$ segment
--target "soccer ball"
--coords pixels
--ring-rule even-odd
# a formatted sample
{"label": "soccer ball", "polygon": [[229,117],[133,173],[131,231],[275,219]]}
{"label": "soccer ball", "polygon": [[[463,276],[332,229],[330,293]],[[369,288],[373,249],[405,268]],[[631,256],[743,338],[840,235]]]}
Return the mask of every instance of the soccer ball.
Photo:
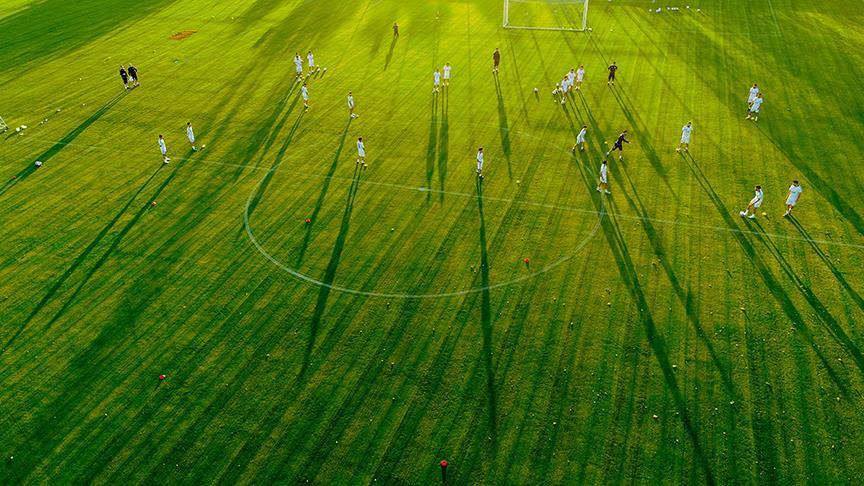
{"label": "soccer ball", "polygon": [[42,162],[37,160],[35,163],[35,165],[37,168],[42,166],[43,163]]}

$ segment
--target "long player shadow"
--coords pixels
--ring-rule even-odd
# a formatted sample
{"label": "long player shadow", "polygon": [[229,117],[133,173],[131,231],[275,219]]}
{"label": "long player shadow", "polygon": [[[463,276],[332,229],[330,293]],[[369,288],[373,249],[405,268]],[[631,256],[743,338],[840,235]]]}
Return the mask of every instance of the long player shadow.
{"label": "long player shadow", "polygon": [[511,151],[510,132],[506,108],[504,104],[503,94],[501,88],[500,82],[497,74],[493,76],[495,84],[497,97],[497,103],[499,119],[499,133],[501,141],[501,145],[507,164],[508,176],[512,181],[512,169],[510,161]]}
{"label": "long player shadow", "polygon": [[398,36],[393,36],[388,52],[385,58],[384,72],[387,70],[392,59],[393,53],[396,45],[398,41]]}
{"label": "long player shadow", "polygon": [[[649,303],[638,279],[638,273],[630,255],[626,241],[613,214],[607,212],[602,198],[610,199],[604,195],[597,198],[591,198],[597,211],[602,217],[601,228],[614,257],[620,274],[635,304],[639,310],[638,315],[645,330],[648,343],[661,370],[665,382],[669,390],[685,431],[691,442],[697,461],[705,477],[705,482],[712,485],[716,484],[711,466],[700,441],[696,425],[691,417],[687,404],[669,360],[667,347],[662,337],[658,334]],[[587,191],[593,191],[595,182],[584,168],[580,165],[580,172]],[[587,468],[587,457],[581,465],[576,483],[583,483]],[[599,156],[597,147],[589,144],[589,150]],[[593,420],[590,427],[595,427]],[[592,119],[592,124],[597,122]]]}
{"label": "long player shadow", "polygon": [[428,202],[431,198],[431,185],[435,169],[436,149],[437,151],[438,122],[437,109],[439,93],[432,93],[431,100],[431,112],[428,139],[426,153],[426,185],[427,193],[426,197]]}
{"label": "long player shadow", "polygon": [[[303,118],[305,112],[301,112],[295,121],[285,140],[277,153],[273,163],[264,178],[258,190],[249,205],[248,215],[251,217],[265,194],[273,177],[281,165],[288,148],[292,142]],[[241,224],[240,232],[245,232],[245,224]]]}
{"label": "long player shadow", "polygon": [[438,137],[438,166],[437,166],[439,182],[439,201],[443,203],[445,195],[445,185],[447,173],[447,168],[449,157],[449,87],[442,89],[441,105],[442,103],[442,115],[440,129]]}
{"label": "long player shadow", "polygon": [[146,213],[152,209],[151,201],[155,201],[158,197],[167,187],[177,175],[179,169],[183,166],[185,161],[193,154],[191,148],[185,156],[174,168],[171,173],[148,198],[141,207],[129,221],[117,234],[112,241],[108,248],[84,276],[82,280],[60,308],[45,326],[47,330],[62,317],[75,301],[78,296],[90,280],[109,259],[113,254],[126,236],[135,226]]}
{"label": "long player shadow", "polygon": [[811,287],[802,280],[774,242],[758,221],[753,221],[760,231],[754,234],[768,249],[788,278],[795,283],[801,294],[815,311],[816,318],[834,337],[837,342],[849,352],[861,372],[864,372],[864,358],[860,349],[846,333],[836,319],[814,293]]}
{"label": "long player shadow", "polygon": [[859,307],[864,311],[864,299],[849,283],[843,274],[834,264],[829,257],[814,241],[810,234],[796,218],[790,215],[788,219],[801,235],[810,245],[812,249],[829,269],[838,281],[844,288]]}
{"label": "long player shadow", "polygon": [[659,365],[663,376],[683,425],[685,431],[690,439],[699,465],[704,473],[707,484],[716,484],[710,463],[702,447],[696,425],[690,415],[687,404],[669,360],[667,347],[663,339],[659,334],[647,299],[638,279],[638,273],[629,253],[628,247],[617,221],[613,214],[604,219],[602,225],[606,238],[617,264],[619,272],[639,311],[638,315],[642,322],[648,342]]}
{"label": "long player shadow", "polygon": [[488,421],[490,432],[493,441],[491,445],[494,452],[497,439],[497,402],[495,385],[494,368],[492,360],[492,319],[488,254],[483,198],[483,179],[476,178],[476,195],[478,207],[479,225],[479,238],[481,260],[480,269],[482,289],[481,294],[481,324],[483,339],[483,357],[486,374],[486,382],[488,405]]}
{"label": "long player shadow", "polygon": [[301,367],[298,373],[298,380],[303,378],[309,366],[323,314],[326,308],[327,304],[341,259],[350,226],[350,221],[361,178],[362,171],[359,166],[355,166],[354,172],[348,194],[339,232],[336,238],[330,258],[322,280],[323,284],[320,286],[313,316],[310,322],[310,332]]}
{"label": "long player shadow", "polygon": [[636,139],[642,148],[653,168],[660,176],[670,193],[678,200],[678,196],[670,184],[668,178],[668,174],[652,144],[647,139],[647,129],[632,112],[628,105],[628,100],[625,100],[621,93],[618,92],[624,89],[620,86],[611,90],[620,108],[630,124],[639,134]]}
{"label": "long player shadow", "polygon": [[0,189],[0,197],[10,189],[34,173],[37,169],[35,165],[35,161],[46,162],[56,155],[72,142],[83,132],[120,101],[128,94],[128,91],[124,91],[110,100],[44,152],[28,163],[28,165],[17,173],[15,177],[5,182]]}
{"label": "long player shadow", "polygon": [[688,153],[683,158],[703,190],[707,194],[738,243],[744,253],[756,268],[761,279],[797,331],[801,334],[813,350],[833,381],[844,394],[848,396],[848,387],[839,378],[836,372],[816,342],[811,331],[804,323],[804,317],[795,305],[791,298],[771,271],[766,263],[756,251],[753,245],[733,220],[719,196],[713,189],[693,157]]}
{"label": "long player shadow", "polygon": [[118,212],[102,229],[91,242],[75,259],[72,263],[54,283],[45,295],[37,304],[28,316],[20,325],[16,331],[6,342],[0,350],[0,356],[7,350],[40,312],[54,297],[58,293],[65,283],[71,276],[86,260],[103,239],[129,209],[137,198],[152,181],[160,171],[164,167],[160,165],[129,199],[126,203]]}
{"label": "long player shadow", "polygon": [[[621,170],[617,171],[628,183],[632,197],[625,191],[621,191],[627,201],[630,208],[640,216],[639,220],[655,255],[671,284],[680,304],[684,307],[687,317],[698,337],[706,347],[713,363],[720,375],[727,393],[736,398],[735,388],[731,378],[731,370],[724,366],[701,322],[698,306],[699,299],[690,288],[685,290],[674,271],[670,263],[660,237],[656,229],[653,225],[646,209],[639,196],[639,192],[636,188],[627,170],[626,163],[621,163]],[[609,202],[614,206],[614,200]]]}
{"label": "long player shadow", "polygon": [[326,176],[324,179],[321,190],[310,217],[312,224],[308,225],[305,232],[303,241],[294,266],[299,266],[303,260],[311,239],[312,231],[314,224],[317,220],[317,217],[321,210],[325,199],[328,192],[332,177],[338,165],[352,119],[350,118],[343,130],[333,160]]}

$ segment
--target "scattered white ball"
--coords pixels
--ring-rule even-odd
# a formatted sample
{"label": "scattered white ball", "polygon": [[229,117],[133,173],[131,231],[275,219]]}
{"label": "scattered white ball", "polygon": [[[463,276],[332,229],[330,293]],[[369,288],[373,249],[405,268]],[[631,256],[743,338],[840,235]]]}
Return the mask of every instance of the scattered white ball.
{"label": "scattered white ball", "polygon": [[37,168],[42,166],[43,163],[42,162],[37,160],[35,163],[35,165]]}
{"label": "scattered white ball", "polygon": [[539,91],[537,87],[536,86],[533,90],[533,91],[536,95]]}

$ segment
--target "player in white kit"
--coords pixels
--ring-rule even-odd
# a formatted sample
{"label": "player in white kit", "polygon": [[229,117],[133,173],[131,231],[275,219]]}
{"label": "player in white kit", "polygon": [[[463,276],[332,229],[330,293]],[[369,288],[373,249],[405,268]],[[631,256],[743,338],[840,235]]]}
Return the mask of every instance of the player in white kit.
{"label": "player in white kit", "polygon": [[585,69],[584,71],[584,65],[580,65],[576,72],[576,79],[575,81],[576,85],[575,89],[579,91],[584,80]]}
{"label": "player in white kit", "polygon": [[160,134],[158,138],[158,144],[162,155],[163,161],[166,164],[170,162],[170,158],[167,155],[167,148],[163,135]]}
{"label": "player in white kit", "polygon": [[358,137],[357,146],[358,157],[355,165],[360,165],[363,170],[367,167],[366,160],[366,155],[365,146],[362,137]]}
{"label": "player in white kit", "polygon": [[612,194],[609,190],[608,181],[608,162],[604,159],[600,167],[600,179],[598,187],[595,189],[599,192],[605,192],[605,194]]}
{"label": "player in white kit", "polygon": [[444,87],[449,87],[451,75],[451,67],[449,63],[445,63],[443,67],[443,83]]}
{"label": "player in white kit", "polygon": [[757,84],[755,82],[751,88],[750,87],[749,94],[747,103],[748,105],[748,110],[756,98],[760,91]]}
{"label": "player in white kit", "polygon": [[436,69],[433,74],[433,93],[435,93],[439,92],[441,79],[441,75],[440,70]]}
{"label": "player in white kit", "polygon": [[360,116],[354,113],[355,105],[355,103],[354,98],[351,91],[350,93],[350,90],[347,99],[347,104],[349,111],[350,118],[354,119]]}
{"label": "player in white kit", "polygon": [[314,55],[310,49],[307,54],[307,61],[310,72],[315,70],[315,64]]}
{"label": "player in white kit", "polygon": [[301,57],[299,53],[295,53],[295,56],[294,61],[295,65],[296,73],[298,80],[302,77],[303,69],[303,62]]}
{"label": "player in white kit", "polygon": [[304,111],[308,111],[309,107],[309,96],[307,84],[305,82],[301,88],[301,95],[304,101]]}
{"label": "player in white kit", "polygon": [[760,108],[764,101],[761,91],[754,100],[750,107],[749,112],[746,119],[751,119],[755,122],[759,121],[758,120]]}
{"label": "player in white kit", "polygon": [[574,154],[577,148],[581,151],[585,151],[586,141],[587,129],[587,125],[583,125],[583,126],[577,136],[576,142],[571,151],[572,151]]}
{"label": "player in white kit", "polygon": [[747,208],[739,213],[742,218],[747,217],[750,219],[756,219],[756,210],[760,208],[762,204],[764,198],[763,193],[761,186],[757,185],[755,188],[755,195],[750,201]]}
{"label": "player in white kit", "polygon": [[688,122],[682,129],[681,139],[679,145],[676,149],[676,152],[682,152],[682,147],[684,152],[689,152],[689,145],[693,128],[692,127],[692,122]]}
{"label": "player in white kit", "polygon": [[190,144],[193,151],[197,151],[197,147],[195,145],[195,137],[191,122],[187,122],[186,132],[187,136],[187,138]]}
{"label": "player in white kit", "polygon": [[784,213],[784,217],[790,216],[798,200],[803,189],[800,185],[798,180],[793,180],[791,185],[789,191],[786,202],[786,212]]}
{"label": "player in white kit", "polygon": [[483,174],[484,156],[483,149],[481,146],[478,150],[476,157],[477,165],[476,174],[481,179],[484,177]]}

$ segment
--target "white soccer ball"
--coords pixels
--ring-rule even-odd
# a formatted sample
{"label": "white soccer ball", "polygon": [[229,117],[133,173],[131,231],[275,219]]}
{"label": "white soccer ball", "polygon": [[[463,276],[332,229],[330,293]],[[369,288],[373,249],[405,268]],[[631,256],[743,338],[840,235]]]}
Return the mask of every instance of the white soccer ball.
{"label": "white soccer ball", "polygon": [[37,160],[35,163],[36,168],[37,167],[41,167],[43,163],[42,162]]}

